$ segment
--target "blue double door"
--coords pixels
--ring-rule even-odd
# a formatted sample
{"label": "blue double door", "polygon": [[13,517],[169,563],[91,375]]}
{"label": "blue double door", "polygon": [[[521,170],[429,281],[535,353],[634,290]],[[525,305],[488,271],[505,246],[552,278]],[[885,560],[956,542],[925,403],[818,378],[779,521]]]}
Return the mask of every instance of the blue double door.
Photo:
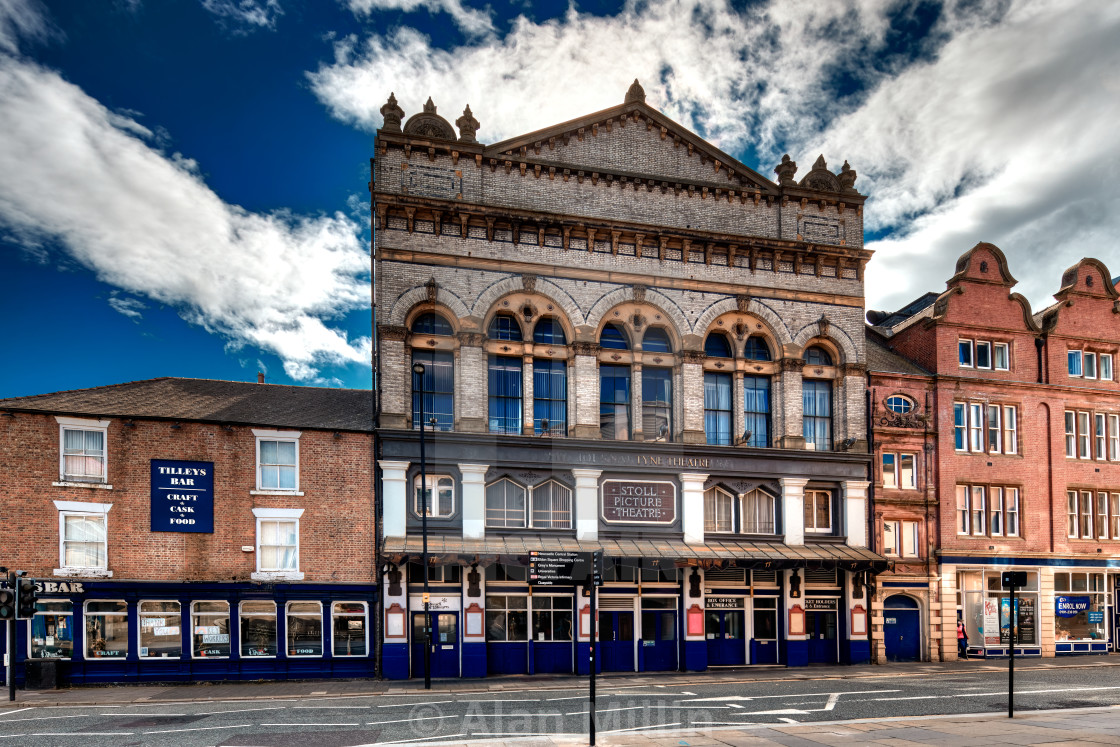
{"label": "blue double door", "polygon": [[705,637],[707,641],[708,666],[728,666],[743,665],[747,663],[746,653],[745,618],[744,610],[706,610],[705,615]]}
{"label": "blue double door", "polygon": [[[439,678],[460,676],[459,626],[459,612],[433,611],[430,614],[432,621],[431,676]],[[411,661],[413,677],[424,677],[425,633],[425,613],[417,612],[412,615]]]}
{"label": "blue double door", "polygon": [[642,627],[641,632],[640,658],[641,671],[672,671],[678,668],[677,636],[676,625],[676,612],[671,610],[643,610],[641,620]]}
{"label": "blue double door", "polygon": [[635,672],[634,653],[634,613],[630,611],[601,611],[599,615],[599,641],[600,669],[605,672]]}
{"label": "blue double door", "polygon": [[838,646],[837,615],[836,611],[807,611],[806,616],[806,632],[808,636],[808,663],[813,664],[838,664]]}

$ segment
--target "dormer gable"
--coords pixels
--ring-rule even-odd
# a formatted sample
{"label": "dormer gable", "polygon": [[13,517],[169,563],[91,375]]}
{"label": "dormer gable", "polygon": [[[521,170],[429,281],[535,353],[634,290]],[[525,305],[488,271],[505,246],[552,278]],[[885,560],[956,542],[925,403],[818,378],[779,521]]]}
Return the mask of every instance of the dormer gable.
{"label": "dormer gable", "polygon": [[1120,299],[1120,293],[1112,282],[1110,274],[1106,266],[1099,260],[1092,258],[1083,258],[1076,264],[1067,269],[1063,274],[1061,282],[1061,288],[1053,295],[1060,301],[1064,301],[1072,297],[1083,296],[1102,298],[1112,300]]}
{"label": "dormer gable", "polygon": [[980,242],[958,258],[955,274],[947,281],[947,289],[934,303],[929,323],[942,322],[965,325],[977,324],[977,314],[982,308],[984,323],[1013,331],[1039,332],[1040,329],[1033,315],[1029,301],[1019,293],[1009,292],[1018,282],[1010,273],[1005,255],[995,244]]}
{"label": "dormer gable", "polygon": [[947,287],[952,288],[967,282],[1001,284],[1009,288],[1017,284],[1017,280],[1010,273],[1006,256],[996,245],[986,242],[981,242],[960,256],[956,264],[955,273],[947,282]]}

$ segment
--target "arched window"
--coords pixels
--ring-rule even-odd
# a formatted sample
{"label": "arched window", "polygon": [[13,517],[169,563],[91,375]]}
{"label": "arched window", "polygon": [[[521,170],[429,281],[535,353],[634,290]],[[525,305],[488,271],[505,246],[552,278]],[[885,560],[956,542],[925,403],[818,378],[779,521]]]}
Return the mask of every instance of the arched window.
{"label": "arched window", "polygon": [[544,317],[538,321],[535,327],[533,335],[533,341],[540,344],[561,345],[566,345],[566,337],[563,328],[557,319],[553,317]]}
{"label": "arched window", "polygon": [[504,477],[486,487],[486,526],[497,528],[524,528],[526,524],[526,489]]}
{"label": "arched window", "polygon": [[709,445],[732,445],[732,378],[730,373],[704,372],[704,421],[706,440]]}
{"label": "arched window", "polygon": [[727,338],[723,333],[713,332],[708,335],[705,341],[705,354],[710,357],[728,358],[732,357],[731,347]]}
{"label": "arched window", "polygon": [[626,350],[630,348],[629,342],[625,332],[619,327],[613,323],[609,323],[604,326],[600,336],[600,347],[610,349]]}
{"label": "arched window", "polygon": [[776,534],[776,501],[774,496],[762,489],[754,489],[743,496],[742,532],[750,534]]}
{"label": "arched window", "polygon": [[672,347],[670,339],[667,333],[663,328],[653,327],[647,329],[642,342],[642,349],[646,352],[657,352],[672,353]]}
{"label": "arched window", "polygon": [[914,401],[907,397],[900,395],[892,395],[886,399],[886,405],[889,411],[901,414],[906,414],[911,412],[914,408]]}
{"label": "arched window", "polygon": [[453,334],[453,330],[450,324],[445,318],[438,314],[433,312],[426,312],[415,319],[412,325],[411,332],[418,334],[441,335],[449,336]]}
{"label": "arched window", "polygon": [[744,357],[749,360],[764,361],[771,361],[771,354],[765,339],[760,336],[756,335],[748,338],[745,346]]}
{"label": "arched window", "polygon": [[454,369],[453,354],[449,351],[414,349],[412,353],[412,365],[423,364],[424,373],[418,376],[413,370],[409,372],[412,382],[412,417],[414,429],[419,429],[422,409],[425,428],[447,431],[452,430],[454,415]]}
{"label": "arched window", "polygon": [[509,341],[522,341],[522,334],[519,324],[513,316],[508,314],[499,314],[494,317],[489,326],[488,335],[490,339]]}
{"label": "arched window", "polygon": [[735,499],[731,494],[719,488],[714,487],[705,491],[704,496],[705,501],[704,526],[704,532],[723,533],[729,533],[734,531],[734,507]]}
{"label": "arched window", "polygon": [[553,479],[533,487],[531,501],[532,505],[531,516],[532,527],[537,528],[570,529],[572,525],[572,490]]}
{"label": "arched window", "polygon": [[810,365],[825,366],[829,366],[833,365],[832,357],[825,349],[819,346],[811,346],[805,351],[804,358],[805,363]]}

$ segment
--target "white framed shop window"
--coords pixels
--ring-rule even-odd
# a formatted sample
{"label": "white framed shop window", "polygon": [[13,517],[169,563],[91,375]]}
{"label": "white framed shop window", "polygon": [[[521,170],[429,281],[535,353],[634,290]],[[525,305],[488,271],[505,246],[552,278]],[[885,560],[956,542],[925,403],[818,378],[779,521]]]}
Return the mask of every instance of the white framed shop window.
{"label": "white framed shop window", "polygon": [[286,606],[286,637],[288,658],[314,658],[323,656],[323,624],[322,603],[318,601],[289,601]]}
{"label": "white framed shop window", "polygon": [[256,440],[256,489],[250,494],[263,494],[304,495],[299,489],[299,447],[301,431],[285,431],[253,429]]}
{"label": "white framed shop window", "polygon": [[59,479],[51,485],[63,487],[79,487],[113,489],[107,479],[107,430],[111,421],[92,419],[55,416],[60,427],[59,444]]}
{"label": "white framed shop window", "polygon": [[180,602],[172,600],[143,600],[138,603],[137,612],[139,627],[138,635],[139,655],[140,659],[180,659],[182,655],[182,612]]}
{"label": "white framed shop window", "polygon": [[366,602],[357,601],[353,602],[332,602],[332,653],[334,657],[365,657],[368,652],[368,622]]}
{"label": "white framed shop window", "polygon": [[59,567],[53,570],[54,576],[111,577],[114,573],[108,569],[107,556],[107,515],[114,504],[93,503],[66,501],[53,501],[59,513]]}
{"label": "white framed shop window", "polygon": [[305,509],[254,508],[253,513],[257,521],[256,545],[257,571],[251,574],[252,580],[303,580],[304,574],[300,571],[299,560],[299,521]]}
{"label": "white framed shop window", "polygon": [[277,654],[277,613],[276,602],[269,600],[248,600],[240,602],[238,619],[239,623],[240,652],[241,658],[275,658]]}

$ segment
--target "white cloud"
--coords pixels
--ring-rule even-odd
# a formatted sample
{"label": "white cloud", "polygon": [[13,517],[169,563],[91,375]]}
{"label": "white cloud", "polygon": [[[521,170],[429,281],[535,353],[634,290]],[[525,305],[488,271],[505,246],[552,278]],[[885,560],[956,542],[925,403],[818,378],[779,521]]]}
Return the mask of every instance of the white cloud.
{"label": "white cloud", "polygon": [[[919,8],[890,0],[850,0],[825,4],[811,0],[773,0],[740,12],[720,0],[628,2],[616,16],[596,17],[571,8],[563,17],[537,23],[520,16],[503,36],[492,35],[451,49],[439,49],[413,27],[337,42],[335,61],[309,74],[314,91],[337,118],[371,131],[382,123],[378,109],[393,90],[409,116],[431,95],[449,121],[468,103],[481,123],[480,138],[493,142],[617,104],[635,76],[641,80],[650,103],[731,153],[758,153],[754,167],[768,177],[783,152],[789,151],[804,172],[821,152],[835,170],[845,158],[861,173],[856,187],[868,195],[867,226],[891,237],[868,245],[878,251],[868,270],[868,306],[894,308],[928,290],[940,290],[957,257],[981,239],[998,244],[1009,256],[1013,274],[1023,279],[1020,289],[1039,307],[1057,287],[1062,270],[1084,256],[1100,256],[1120,274],[1120,262],[1108,256],[1120,227],[1120,141],[1111,133],[1120,117],[1120,4],[1103,0],[983,0],[945,3],[934,27],[911,56],[893,54],[898,32],[891,20]],[[858,83],[858,93],[836,100],[834,80],[842,75]]]}
{"label": "white cloud", "polygon": [[109,306],[123,315],[136,321],[142,318],[142,310],[147,308],[146,304],[134,297],[124,296],[117,290],[112,290],[108,299]]}
{"label": "white cloud", "polygon": [[278,0],[201,0],[203,8],[217,17],[236,33],[247,33],[260,29],[274,30],[279,16],[283,15],[283,10]]}
{"label": "white cloud", "polygon": [[[32,247],[58,243],[77,261],[94,271],[99,279],[129,293],[174,306],[189,321],[228,338],[231,347],[253,346],[277,354],[292,378],[312,380],[324,364],[370,363],[370,339],[349,339],[345,331],[328,323],[343,313],[369,305],[369,249],[359,237],[361,225],[341,213],[310,217],[283,212],[254,213],[222,201],[203,181],[194,162],[177,154],[169,157],[150,146],[151,133],[133,119],[112,112],[53,71],[27,61],[0,54],[0,224],[3,232]],[[139,309],[122,298],[114,307],[126,314]]]}
{"label": "white cloud", "polygon": [[21,37],[27,39],[43,39],[51,33],[51,27],[36,0],[0,0],[0,53],[16,54],[19,50],[19,41]]}
{"label": "white cloud", "polygon": [[356,14],[366,16],[372,15],[375,11],[398,10],[410,13],[422,8],[433,14],[444,11],[451,16],[460,30],[469,35],[482,35],[495,31],[489,9],[483,10],[464,6],[460,0],[349,0],[350,10]]}

